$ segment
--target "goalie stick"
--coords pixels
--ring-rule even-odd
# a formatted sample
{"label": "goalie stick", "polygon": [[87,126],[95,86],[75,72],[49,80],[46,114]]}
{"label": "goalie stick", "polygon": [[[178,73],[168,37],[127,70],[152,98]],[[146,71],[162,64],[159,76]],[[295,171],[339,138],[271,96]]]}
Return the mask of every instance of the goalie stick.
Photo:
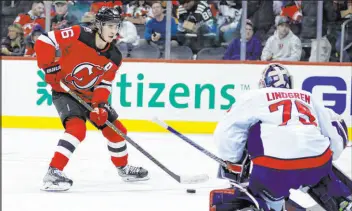
{"label": "goalie stick", "polygon": [[[193,184],[207,181],[209,178],[209,176],[205,174],[197,175],[193,176],[181,175],[176,174],[170,170],[150,154],[146,151],[129,137],[125,134],[120,131],[114,124],[107,120],[105,123],[108,126],[118,134],[123,137],[126,141],[136,148],[139,151],[170,176],[178,182],[184,184]],[[67,86],[64,82],[60,81],[60,86],[68,93],[87,109],[90,111],[94,110],[93,109],[90,105],[83,100]]]}

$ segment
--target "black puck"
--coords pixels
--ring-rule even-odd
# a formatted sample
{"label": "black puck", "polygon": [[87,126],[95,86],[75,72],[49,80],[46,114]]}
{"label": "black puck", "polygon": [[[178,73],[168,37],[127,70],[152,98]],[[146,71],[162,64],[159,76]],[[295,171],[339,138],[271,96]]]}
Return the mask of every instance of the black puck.
{"label": "black puck", "polygon": [[194,189],[187,189],[187,191],[186,189],[187,193],[196,193],[196,190]]}

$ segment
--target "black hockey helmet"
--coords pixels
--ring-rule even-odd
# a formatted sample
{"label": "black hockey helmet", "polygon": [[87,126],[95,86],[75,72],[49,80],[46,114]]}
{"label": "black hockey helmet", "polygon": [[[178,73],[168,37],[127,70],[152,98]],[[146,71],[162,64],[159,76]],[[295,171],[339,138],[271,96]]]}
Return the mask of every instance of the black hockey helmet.
{"label": "black hockey helmet", "polygon": [[120,24],[122,20],[122,18],[120,13],[117,9],[113,8],[106,7],[102,7],[97,13],[95,17],[96,21],[101,23],[110,22],[116,23]]}
{"label": "black hockey helmet", "polygon": [[107,23],[111,23],[116,24],[118,28],[120,28],[122,23],[121,13],[117,9],[113,8],[106,7],[102,7],[97,13],[95,16],[95,22],[96,28],[100,38],[104,41],[106,41],[102,36],[103,26]]}

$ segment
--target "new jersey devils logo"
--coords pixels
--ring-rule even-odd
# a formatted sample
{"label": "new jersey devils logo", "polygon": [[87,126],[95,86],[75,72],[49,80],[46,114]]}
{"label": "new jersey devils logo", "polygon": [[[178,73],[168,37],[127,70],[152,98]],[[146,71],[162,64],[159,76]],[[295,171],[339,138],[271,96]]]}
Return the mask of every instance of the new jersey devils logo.
{"label": "new jersey devils logo", "polygon": [[67,82],[71,83],[76,87],[79,89],[89,89],[93,87],[94,85],[98,80],[100,76],[104,74],[104,72],[111,68],[111,63],[108,64],[103,68],[97,65],[95,65],[91,63],[86,62],[78,65],[74,68],[70,75],[67,75],[65,79]]}

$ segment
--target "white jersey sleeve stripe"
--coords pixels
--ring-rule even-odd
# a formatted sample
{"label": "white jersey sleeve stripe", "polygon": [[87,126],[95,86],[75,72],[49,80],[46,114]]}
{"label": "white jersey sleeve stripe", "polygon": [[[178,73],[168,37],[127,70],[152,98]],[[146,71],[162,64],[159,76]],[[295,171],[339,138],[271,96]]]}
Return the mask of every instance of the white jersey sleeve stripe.
{"label": "white jersey sleeve stripe", "polygon": [[39,36],[38,39],[39,40],[50,45],[51,45],[56,48],[55,44],[51,39],[50,41],[49,37],[43,34]]}
{"label": "white jersey sleeve stripe", "polygon": [[54,31],[50,31],[49,33],[48,31],[48,37],[51,39],[54,44],[55,44],[56,48],[59,48],[59,45],[57,41],[55,36]]}
{"label": "white jersey sleeve stripe", "polygon": [[94,90],[96,90],[102,88],[107,89],[110,93],[112,89],[112,87],[108,85],[107,85],[99,85],[95,87]]}
{"label": "white jersey sleeve stripe", "polygon": [[104,84],[112,85],[112,82],[111,81],[103,80],[102,79],[101,83],[106,83]]}

